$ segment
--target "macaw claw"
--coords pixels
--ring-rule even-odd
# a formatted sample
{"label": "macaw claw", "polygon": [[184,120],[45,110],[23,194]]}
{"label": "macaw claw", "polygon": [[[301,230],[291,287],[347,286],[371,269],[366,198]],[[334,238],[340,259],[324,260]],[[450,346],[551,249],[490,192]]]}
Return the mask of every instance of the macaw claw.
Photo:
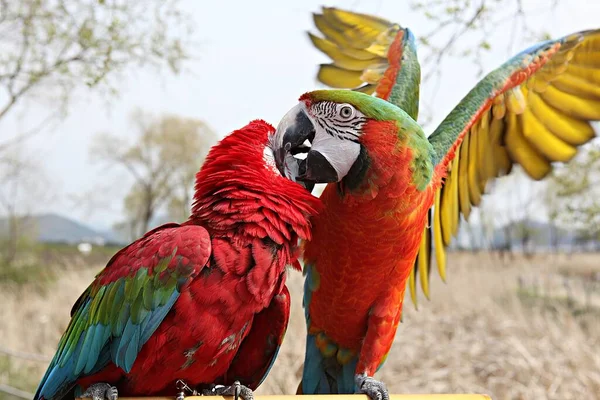
{"label": "macaw claw", "polygon": [[88,387],[85,392],[82,393],[81,398],[90,398],[93,400],[118,400],[118,392],[117,388],[107,383],[96,383]]}
{"label": "macaw claw", "polygon": [[214,395],[227,396],[234,396],[234,400],[239,400],[240,396],[244,400],[253,400],[253,391],[249,388],[243,385],[239,381],[235,381],[232,385],[228,386],[220,385],[212,385],[211,384],[212,388],[202,390],[202,394],[206,396]]}
{"label": "macaw claw", "polygon": [[355,377],[355,382],[357,389],[357,393],[366,394],[372,400],[389,400],[389,393],[384,383],[366,375],[367,374],[356,374]]}

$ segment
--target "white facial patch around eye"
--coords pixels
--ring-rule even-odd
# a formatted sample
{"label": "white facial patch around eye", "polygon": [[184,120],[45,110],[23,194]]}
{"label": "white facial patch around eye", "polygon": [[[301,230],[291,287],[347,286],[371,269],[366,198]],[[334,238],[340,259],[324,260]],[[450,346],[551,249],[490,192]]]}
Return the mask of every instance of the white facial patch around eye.
{"label": "white facial patch around eye", "polygon": [[[319,130],[332,136],[336,136],[341,139],[353,141],[358,141],[362,132],[362,126],[366,123],[367,119],[365,115],[351,105],[346,103],[338,104],[331,102],[322,102],[316,104],[311,107],[309,117],[313,122],[318,132]],[[345,108],[351,109],[351,115],[346,117],[340,115],[342,109]]]}
{"label": "white facial patch around eye", "polygon": [[268,145],[264,147],[263,154],[263,159],[265,163],[265,167],[268,169],[272,170],[274,172],[279,175],[280,173],[277,167],[275,160],[274,154],[271,148]]}

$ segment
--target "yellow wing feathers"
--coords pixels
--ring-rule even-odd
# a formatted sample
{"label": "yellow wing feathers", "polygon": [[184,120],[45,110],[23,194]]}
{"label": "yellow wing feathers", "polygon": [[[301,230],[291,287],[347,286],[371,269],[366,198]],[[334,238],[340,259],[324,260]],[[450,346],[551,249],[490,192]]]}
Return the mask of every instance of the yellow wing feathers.
{"label": "yellow wing feathers", "polygon": [[312,45],[332,59],[330,64],[320,64],[317,79],[324,84],[333,88],[353,89],[372,94],[388,67],[387,52],[400,27],[386,20],[365,14],[355,13],[333,8],[324,7],[321,14],[313,14],[314,24],[324,37],[324,39],[308,32]]}
{"label": "yellow wing feathers", "polygon": [[[518,164],[532,179],[541,180],[551,172],[553,162],[567,162],[576,155],[578,146],[588,142],[596,135],[591,123],[600,120],[600,30],[576,33],[561,40],[538,45],[516,56],[484,79],[457,107],[453,116],[460,114],[461,118],[451,119],[449,124],[440,126],[442,133],[436,139],[430,138],[432,145],[446,146],[456,139],[457,131],[450,135],[443,135],[447,128],[460,130],[462,140],[454,152],[454,158],[443,163],[447,171],[436,171],[445,175],[442,185],[436,189],[433,212],[425,229],[414,269],[408,280],[409,292],[416,307],[418,282],[428,298],[431,263],[435,258],[441,278],[446,278],[446,249],[458,233],[461,216],[467,221],[473,207],[480,205],[488,183],[496,178],[510,173],[514,164]],[[418,111],[418,89],[420,78],[414,47],[404,47],[398,58],[394,39],[414,38],[409,30],[387,20],[364,14],[324,7],[321,13],[313,14],[315,24],[322,37],[308,33],[313,45],[331,59],[330,63],[320,65],[317,79],[329,87],[356,90],[384,98],[393,97],[393,101],[415,119]],[[406,87],[416,93],[413,100],[401,98]],[[409,75],[392,75],[395,66]],[[415,101],[417,105],[413,113],[409,110]],[[389,76],[400,77],[391,82]],[[395,93],[389,91],[392,83]]]}
{"label": "yellow wing feathers", "polygon": [[[591,122],[600,120],[600,30],[573,35],[567,39],[560,49],[546,61],[544,65],[519,85],[498,94],[483,105],[478,118],[465,128],[466,132],[453,160],[448,166],[448,172],[443,184],[437,191],[434,204],[433,231],[434,252],[440,274],[445,280],[446,262],[445,250],[458,231],[460,216],[468,220],[472,207],[479,205],[487,183],[497,177],[510,173],[513,164],[519,164],[530,177],[537,180],[543,179],[551,171],[553,162],[567,162],[577,154],[577,147],[591,140],[595,135]],[[422,289],[429,298],[429,288],[427,283]],[[419,255],[422,260],[421,249],[427,249],[422,243]],[[418,270],[429,270],[418,264]],[[424,234],[423,241],[429,240]],[[527,60],[534,63],[540,60]]]}

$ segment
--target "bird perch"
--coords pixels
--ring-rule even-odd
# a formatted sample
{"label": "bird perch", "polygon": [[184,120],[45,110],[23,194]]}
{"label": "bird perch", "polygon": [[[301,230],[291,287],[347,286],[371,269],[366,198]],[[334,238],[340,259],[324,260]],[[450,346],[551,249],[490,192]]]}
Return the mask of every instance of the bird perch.
{"label": "bird perch", "polygon": [[[390,400],[491,400],[490,396],[479,394],[407,394],[403,395],[390,395]],[[352,395],[264,395],[255,395],[254,400],[369,400],[368,396],[357,394]],[[185,396],[186,400],[232,400],[234,396],[209,396],[209,398],[206,396]],[[174,400],[175,397],[135,397],[128,398],[119,396],[119,400]],[[77,400],[89,400],[81,398]]]}

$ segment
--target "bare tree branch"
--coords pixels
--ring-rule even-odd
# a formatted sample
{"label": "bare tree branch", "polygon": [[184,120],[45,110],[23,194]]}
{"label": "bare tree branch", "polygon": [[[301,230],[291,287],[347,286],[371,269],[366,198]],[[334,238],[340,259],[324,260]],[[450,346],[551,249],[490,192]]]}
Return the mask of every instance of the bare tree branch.
{"label": "bare tree branch", "polygon": [[110,165],[120,165],[133,177],[134,182],[124,201],[127,221],[118,225],[128,230],[134,239],[146,232],[153,217],[163,208],[168,208],[172,218],[181,221],[189,215],[190,201],[196,173],[209,148],[217,138],[214,132],[202,121],[171,116],[156,118],[137,110],[131,115],[132,123],[139,135],[136,143],[129,145],[124,143],[114,136],[105,134],[97,136],[91,151],[95,158]]}
{"label": "bare tree branch", "polygon": [[53,358],[45,355],[23,352],[13,350],[0,346],[0,353],[4,354],[8,356],[30,361],[42,362],[47,363],[51,361]]}
{"label": "bare tree branch", "polygon": [[[431,63],[437,66],[451,49],[452,50],[457,40],[461,38],[466,32],[470,30],[474,23],[480,19],[485,10],[485,1],[482,1],[481,5],[476,9],[473,16],[461,26],[458,27],[448,40],[442,47],[425,58],[425,63]],[[423,76],[423,80],[428,80],[431,76],[434,70],[431,70]],[[451,24],[450,21],[446,21],[438,26],[442,28]]]}
{"label": "bare tree branch", "polygon": [[[506,29],[511,35],[507,53],[507,57],[513,56],[513,46],[517,37],[525,35],[532,40],[546,36],[541,32],[537,32],[531,29],[527,21],[528,16],[554,12],[554,7],[546,6],[542,8],[526,8],[521,0],[481,0],[477,2],[470,0],[414,0],[412,4],[414,10],[420,10],[427,19],[433,22],[435,27],[425,34],[418,37],[420,44],[420,50],[424,54],[422,66],[423,76],[422,82],[426,83],[432,87],[428,101],[422,102],[420,117],[421,124],[427,126],[432,120],[434,107],[433,103],[439,91],[441,74],[446,65],[444,61],[451,57],[468,58],[478,69],[477,73],[479,77],[485,72],[482,61],[485,52],[489,51],[492,46],[489,42],[489,38],[495,30],[508,23],[512,23],[512,29]],[[553,0],[553,5],[557,4],[560,0]]]}
{"label": "bare tree branch", "polygon": [[17,397],[29,400],[33,398],[35,394],[27,392],[2,383],[0,383],[0,392],[1,392]]}
{"label": "bare tree branch", "polygon": [[[118,76],[128,67],[145,65],[161,68],[165,66],[176,72],[180,71],[181,63],[190,58],[187,48],[193,29],[190,18],[178,10],[179,0],[115,0],[111,1],[83,0],[76,2],[27,0],[14,1],[0,0],[0,47],[2,51],[0,58],[0,98],[4,99],[0,107],[0,123],[23,98],[31,97],[36,92],[59,99],[51,106],[65,110],[75,90],[80,87],[97,87],[116,94],[119,88]],[[11,139],[11,144],[28,139],[30,135],[21,135]]]}
{"label": "bare tree branch", "polygon": [[40,133],[49,128],[48,124],[52,121],[57,121],[62,113],[61,110],[56,110],[47,116],[34,127],[24,132],[19,134],[12,138],[0,143],[0,153],[8,149],[9,147],[17,145],[30,138]]}

